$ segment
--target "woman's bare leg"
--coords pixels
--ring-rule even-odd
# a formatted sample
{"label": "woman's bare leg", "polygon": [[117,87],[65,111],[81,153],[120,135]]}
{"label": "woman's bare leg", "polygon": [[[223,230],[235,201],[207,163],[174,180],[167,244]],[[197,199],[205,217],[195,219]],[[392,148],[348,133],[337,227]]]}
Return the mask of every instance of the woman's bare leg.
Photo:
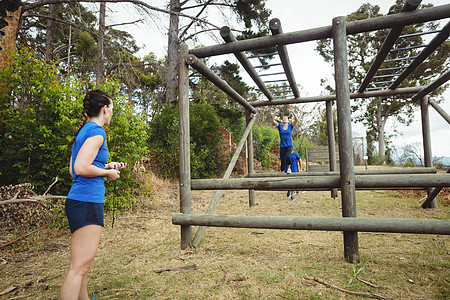
{"label": "woman's bare leg", "polygon": [[68,272],[64,280],[61,288],[60,297],[61,300],[80,300],[89,299],[87,292],[87,274],[91,266],[98,248],[102,227],[98,225],[87,225],[75,231],[72,236],[71,247],[71,260]]}

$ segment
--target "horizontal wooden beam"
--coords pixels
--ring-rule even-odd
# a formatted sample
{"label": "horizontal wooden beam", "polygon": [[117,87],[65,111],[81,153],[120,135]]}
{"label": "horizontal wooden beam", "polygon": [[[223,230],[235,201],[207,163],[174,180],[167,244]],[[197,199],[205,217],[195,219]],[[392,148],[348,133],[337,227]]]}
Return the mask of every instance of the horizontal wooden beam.
{"label": "horizontal wooden beam", "polygon": [[[273,36],[269,36],[239,41],[200,48],[190,49],[189,53],[195,55],[200,58],[236,52],[240,52],[264,48],[268,48],[279,45],[285,45],[318,40],[332,37],[332,30],[331,25],[316,28],[292,32],[284,33]],[[384,29],[442,19],[450,17],[450,4],[447,4],[409,12],[405,12],[350,22],[346,23],[346,31],[348,35],[371,31]]]}
{"label": "horizontal wooden beam", "polygon": [[[336,100],[336,95],[326,95],[322,96],[308,97],[286,99],[267,101],[263,101],[249,102],[254,107],[268,106],[289,104],[308,103],[315,102],[332,101]],[[417,93],[425,87],[421,86],[420,87],[402,88],[391,90],[372,91],[360,93],[351,93],[350,96],[351,99],[364,98],[389,96],[407,94],[413,94]]]}
{"label": "horizontal wooden beam", "polygon": [[210,226],[219,227],[249,228],[268,229],[303,230],[338,231],[375,232],[402,233],[429,234],[435,234],[450,235],[450,220],[420,219],[396,219],[374,218],[360,218],[346,217],[342,218],[334,217],[311,217],[255,216],[217,215],[173,214],[172,217],[172,224],[177,225]]}
{"label": "horizontal wooden beam", "polygon": [[[413,168],[389,169],[373,170],[359,171],[355,171],[355,175],[371,175],[394,174],[433,174],[437,173],[437,169],[433,167]],[[322,176],[339,175],[341,172],[337,171],[328,172],[306,172],[286,174],[287,173],[252,173],[247,176],[250,178],[277,177],[287,177],[287,178],[295,176]]]}
{"label": "horizontal wooden beam", "polygon": [[[340,175],[332,175],[330,176],[297,176],[294,178],[252,178],[218,179],[197,179],[191,180],[191,188],[194,190],[237,190],[244,189],[267,190],[300,190],[310,188],[340,188]],[[436,175],[438,174],[397,174],[396,176],[388,175],[355,175],[355,184],[356,188],[370,189],[374,188],[417,188],[434,187],[439,186],[446,187],[450,187],[450,174]]]}
{"label": "horizontal wooden beam", "polygon": [[248,102],[235,90],[224,80],[217,75],[200,60],[196,57],[191,54],[186,58],[186,63],[195,69],[218,87],[233,99],[239,103],[251,112],[256,113],[255,108]]}

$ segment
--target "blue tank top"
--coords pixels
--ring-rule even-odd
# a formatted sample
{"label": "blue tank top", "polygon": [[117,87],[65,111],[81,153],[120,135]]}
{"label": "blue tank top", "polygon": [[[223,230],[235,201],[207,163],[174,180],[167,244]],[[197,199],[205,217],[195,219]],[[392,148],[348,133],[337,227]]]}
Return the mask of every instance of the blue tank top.
{"label": "blue tank top", "polygon": [[103,127],[93,122],[87,122],[77,134],[75,142],[72,147],[72,162],[73,184],[68,194],[67,198],[74,200],[88,202],[99,203],[103,203],[105,192],[104,177],[85,177],[77,175],[74,168],[75,161],[79,151],[86,140],[91,137],[99,135],[103,136],[103,142],[92,164],[104,170],[105,165],[109,158],[109,155],[106,143],[106,133]]}
{"label": "blue tank top", "polygon": [[278,124],[278,129],[280,137],[280,147],[286,147],[293,146],[292,137],[291,139],[293,129],[292,124],[289,124],[287,130],[284,130],[283,128],[283,124],[279,123]]}

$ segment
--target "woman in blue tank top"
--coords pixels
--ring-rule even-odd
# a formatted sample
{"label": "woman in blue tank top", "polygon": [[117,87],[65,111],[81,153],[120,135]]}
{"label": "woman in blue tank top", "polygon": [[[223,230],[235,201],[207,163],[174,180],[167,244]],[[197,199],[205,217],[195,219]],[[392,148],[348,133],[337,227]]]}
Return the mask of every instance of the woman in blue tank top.
{"label": "woman in blue tank top", "polygon": [[281,124],[275,121],[276,114],[280,111],[280,107],[276,107],[274,113],[272,117],[272,121],[273,125],[277,127],[279,132],[280,138],[280,153],[281,167],[281,171],[286,171],[287,173],[291,173],[290,167],[291,163],[290,158],[290,154],[292,153],[293,147],[292,135],[293,127],[298,123],[298,119],[292,108],[288,106],[288,110],[292,113],[294,117],[294,121],[289,125],[289,120],[287,116],[283,116]]}
{"label": "woman in blue tank top", "polygon": [[105,192],[104,180],[105,176],[110,181],[120,179],[120,169],[126,168],[126,163],[111,162],[107,163],[109,155],[106,143],[106,134],[103,126],[109,124],[113,114],[113,104],[111,98],[105,93],[99,90],[88,91],[83,101],[83,110],[81,120],[74,137],[68,144],[72,152],[69,168],[69,172],[73,178],[73,183],[66,200],[65,209],[72,235],[71,242],[71,253],[70,266],[62,285],[60,295],[60,299],[89,299],[87,288],[87,274],[92,264],[99,244],[103,223],[103,203]]}

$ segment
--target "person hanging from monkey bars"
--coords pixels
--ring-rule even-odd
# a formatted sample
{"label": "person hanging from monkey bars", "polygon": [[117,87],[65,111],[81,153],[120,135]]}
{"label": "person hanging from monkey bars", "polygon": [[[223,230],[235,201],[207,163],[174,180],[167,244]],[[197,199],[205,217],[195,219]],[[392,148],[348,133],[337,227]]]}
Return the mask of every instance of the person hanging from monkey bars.
{"label": "person hanging from monkey bars", "polygon": [[281,169],[282,173],[284,171],[290,175],[291,171],[290,164],[291,166],[290,155],[293,150],[293,146],[292,135],[293,127],[298,123],[298,119],[291,106],[288,107],[289,112],[291,112],[294,117],[294,120],[290,125],[288,116],[283,116],[282,123],[275,122],[275,118],[280,109],[279,107],[276,107],[274,113],[272,117],[272,124],[278,128],[280,139],[280,149]]}

